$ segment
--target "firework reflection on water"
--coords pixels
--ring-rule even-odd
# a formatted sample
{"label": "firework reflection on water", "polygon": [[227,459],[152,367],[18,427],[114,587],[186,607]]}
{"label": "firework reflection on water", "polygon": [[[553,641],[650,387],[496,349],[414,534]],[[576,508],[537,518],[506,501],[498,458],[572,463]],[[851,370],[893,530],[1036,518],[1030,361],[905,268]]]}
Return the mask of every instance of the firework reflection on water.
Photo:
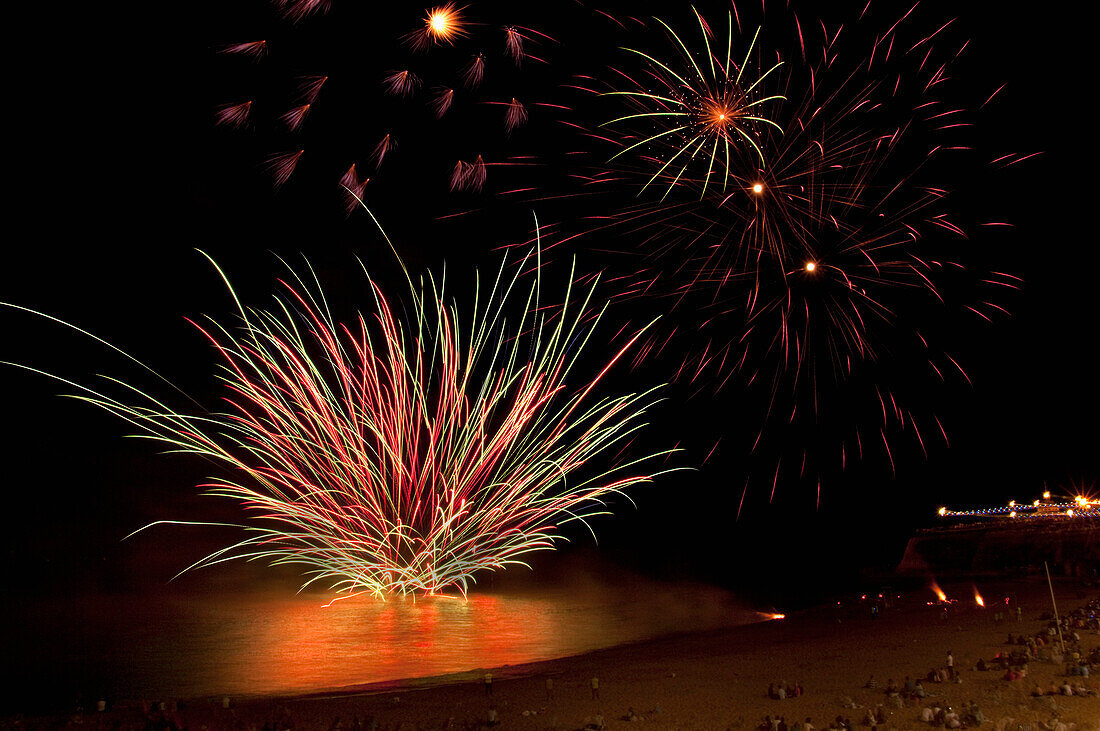
{"label": "firework reflection on water", "polygon": [[556,658],[686,630],[699,630],[763,621],[769,616],[748,610],[725,591],[699,585],[654,583],[646,580],[607,581],[586,571],[554,585],[519,591],[471,593],[467,601],[443,597],[413,600],[408,597],[381,602],[362,595],[323,606],[331,595],[288,592],[286,587],[195,591],[169,586],[142,593],[87,595],[27,602],[13,610],[27,617],[8,617],[9,625],[29,628],[12,642],[13,666],[21,670],[11,681],[32,703],[69,706],[76,697],[103,693],[113,701],[305,692],[399,679],[431,676]]}

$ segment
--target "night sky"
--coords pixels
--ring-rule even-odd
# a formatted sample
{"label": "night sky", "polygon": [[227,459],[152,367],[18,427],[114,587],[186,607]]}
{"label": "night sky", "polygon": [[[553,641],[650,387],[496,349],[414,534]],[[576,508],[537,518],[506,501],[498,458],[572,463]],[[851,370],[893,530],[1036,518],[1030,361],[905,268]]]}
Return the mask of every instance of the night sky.
{"label": "night sky", "polygon": [[[381,78],[411,56],[398,39],[420,21],[422,6],[403,2],[379,15],[365,3],[336,1],[333,13],[292,26],[261,1],[92,6],[27,11],[25,44],[8,78],[10,134],[4,263],[0,270],[0,299],[48,313],[91,332],[141,359],[207,404],[216,399],[209,349],[184,317],[231,314],[231,302],[198,247],[218,260],[248,302],[264,303],[282,269],[275,255],[310,258],[341,305],[361,295],[353,256],[361,256],[378,281],[399,283],[392,256],[366,215],[345,216],[336,182],[350,160],[367,169],[371,150],[387,129],[402,137],[398,154],[368,187],[368,201],[411,269],[447,267],[455,282],[498,260],[500,244],[525,240],[534,212],[545,222],[561,212],[560,203],[448,193],[443,171],[455,158],[471,158],[482,123],[477,110],[442,134],[381,93]],[[891,568],[914,529],[934,524],[934,509],[1030,500],[1043,489],[1100,488],[1100,401],[1095,352],[1097,317],[1093,185],[1097,154],[1089,121],[1085,25],[1057,2],[1017,15],[983,2],[922,2],[919,23],[935,31],[936,20],[958,16],[952,37],[973,39],[952,77],[950,97],[974,107],[1006,81],[997,103],[976,116],[981,144],[995,150],[1043,154],[990,178],[949,180],[960,219],[986,211],[1016,228],[975,234],[965,253],[1024,279],[1023,287],[999,299],[1012,314],[987,323],[930,313],[971,380],[915,394],[945,425],[951,446],[929,445],[927,460],[909,440],[900,440],[891,466],[878,455],[842,470],[823,469],[820,507],[813,479],[782,478],[770,503],[771,474],[756,475],[743,444],[759,420],[759,404],[732,388],[716,393],[673,383],[648,435],[656,445],[682,444],[681,464],[697,467],[719,435],[723,445],[704,466],[634,490],[635,502],[595,522],[600,547],[611,559],[659,576],[688,577],[788,596],[799,581],[850,582],[864,568]],[[232,509],[195,495],[206,466],[124,438],[125,426],[84,404],[58,397],[66,387],[6,366],[2,372],[8,428],[2,447],[9,507],[2,544],[7,586],[23,589],[156,584],[199,556],[204,539],[173,532],[122,545],[119,537],[155,519],[227,516]],[[567,70],[599,73],[616,54],[585,21],[591,9],[562,0],[507,11],[507,3],[470,3],[470,17],[532,26],[566,42],[534,48],[555,62],[531,68],[521,80],[528,99],[557,98]],[[102,372],[155,388],[162,387],[98,343],[26,313],[2,311],[2,360],[24,363],[86,384]],[[295,75],[331,73],[333,105],[304,124],[305,144],[276,129],[273,110],[249,132],[214,126],[215,108],[251,97],[276,99]],[[495,143],[560,161],[569,139],[521,131]],[[275,194],[261,162],[296,145],[308,149],[294,178]],[[257,64],[215,52],[225,44],[264,38],[288,51]],[[677,365],[670,358],[621,377],[626,386],[669,377]],[[653,13],[687,24],[687,3],[647,3]],[[608,3],[598,7],[644,15],[638,4]],[[548,164],[530,173],[536,186],[557,172]],[[591,549],[593,539],[577,531],[575,547]],[[703,3],[699,11],[717,16],[722,3]],[[750,485],[744,510],[736,512],[747,477]],[[527,170],[504,171],[520,186]],[[459,210],[474,212],[454,220],[437,218]],[[614,309],[605,328],[617,330]]]}

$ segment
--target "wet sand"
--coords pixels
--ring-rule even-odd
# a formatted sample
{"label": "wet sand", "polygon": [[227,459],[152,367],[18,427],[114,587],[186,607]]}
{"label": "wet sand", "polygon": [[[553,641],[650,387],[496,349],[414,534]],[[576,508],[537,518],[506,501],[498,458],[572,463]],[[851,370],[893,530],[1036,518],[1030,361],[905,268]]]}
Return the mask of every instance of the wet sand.
{"label": "wet sand", "polygon": [[[228,710],[216,699],[194,700],[181,705],[176,718],[191,729],[258,729],[275,720],[304,729],[355,728],[355,719],[386,729],[478,728],[495,708],[501,729],[581,729],[601,715],[606,728],[703,729],[756,729],[767,714],[784,716],[789,724],[809,718],[820,731],[840,714],[859,724],[867,709],[884,704],[890,729],[930,728],[917,719],[921,707],[936,702],[960,708],[974,700],[989,720],[983,727],[1016,729],[1021,722],[1049,722],[1055,717],[1089,731],[1100,731],[1100,697],[1031,697],[1036,684],[1046,688],[1064,678],[1064,665],[1031,661],[1025,680],[1005,681],[1002,672],[972,670],[976,662],[1013,649],[1004,642],[1008,633],[1033,635],[1047,627],[1041,613],[1050,611],[1050,596],[1044,580],[979,585],[990,604],[1005,592],[1015,593],[1022,608],[1022,621],[994,622],[994,607],[976,608],[970,584],[943,587],[960,600],[943,619],[941,611],[926,605],[931,592],[912,592],[874,619],[867,609],[827,607],[801,612],[781,620],[702,633],[688,633],[541,663],[492,669],[492,696],[486,693],[483,670],[443,677],[339,690],[333,693],[284,698],[231,699]],[[919,704],[896,708],[882,691],[889,679],[922,678],[932,669],[945,666],[949,650],[962,683],[924,683],[931,696]],[[1068,581],[1055,585],[1060,611],[1066,614],[1099,594]],[[137,709],[120,709],[101,714],[85,714],[83,726],[110,728],[114,722],[133,723]],[[767,696],[768,683],[800,684],[806,690],[801,697],[775,701]],[[1100,645],[1100,634],[1081,631],[1083,652]],[[1100,678],[1083,679],[1089,689],[1100,690]],[[599,678],[599,698],[592,697],[591,678]],[[863,687],[873,674],[880,689]],[[625,720],[632,709],[637,721]]]}

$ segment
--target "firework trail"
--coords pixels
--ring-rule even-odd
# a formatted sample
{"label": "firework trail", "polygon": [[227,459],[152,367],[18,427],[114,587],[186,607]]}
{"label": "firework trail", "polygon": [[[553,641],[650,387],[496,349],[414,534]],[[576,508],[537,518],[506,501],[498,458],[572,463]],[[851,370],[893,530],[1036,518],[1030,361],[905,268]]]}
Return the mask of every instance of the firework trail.
{"label": "firework trail", "polygon": [[505,118],[505,125],[508,132],[510,133],[527,122],[528,116],[527,108],[520,102],[513,98],[507,107]]}
{"label": "firework trail", "polygon": [[218,109],[216,113],[216,124],[238,128],[242,128],[248,125],[250,120],[251,110],[253,102],[248,101],[243,103],[223,106]]}
{"label": "firework trail", "polygon": [[272,157],[267,161],[266,166],[272,176],[274,187],[277,189],[283,186],[289,179],[296,168],[301,157],[304,153],[304,149],[293,152],[282,153]]}
{"label": "firework trail", "polygon": [[330,11],[332,4],[331,0],[274,0],[275,4],[283,15],[292,22],[297,23],[315,15],[322,15]]}
{"label": "firework trail", "polygon": [[369,179],[360,179],[354,162],[341,179],[340,183],[345,192],[346,213],[350,216],[353,211],[361,205]]}
{"label": "firework trail", "polygon": [[247,56],[257,60],[265,56],[268,52],[267,41],[262,39],[261,41],[237,43],[229,45],[221,49],[221,52],[225,54],[233,54]]}
{"label": "firework trail", "polygon": [[421,79],[415,74],[408,70],[394,71],[384,79],[384,85],[388,92],[396,96],[408,97],[415,93],[421,86]]}
{"label": "firework trail", "polygon": [[[667,452],[635,458],[624,456],[654,398],[654,391],[616,396],[603,395],[603,379],[642,334],[638,332],[610,350],[593,334],[600,318],[591,287],[577,296],[570,285],[560,306],[542,303],[538,278],[528,284],[501,266],[490,288],[477,295],[472,312],[464,315],[436,279],[412,283],[403,315],[368,276],[374,306],[344,323],[334,318],[312,270],[303,278],[292,272],[271,309],[245,308],[222,275],[240,310],[235,325],[209,320],[193,322],[217,352],[225,395],[222,410],[183,414],[133,387],[108,378],[126,394],[121,399],[75,384],[78,398],[125,419],[144,436],[175,451],[198,455],[226,469],[204,486],[208,493],[239,503],[249,516],[243,539],[196,562],[188,570],[239,558],[302,567],[306,586],[320,581],[341,593],[465,593],[477,573],[523,563],[524,554],[552,548],[566,524],[606,513],[606,499],[658,474],[651,461]],[[596,356],[594,375],[583,376],[578,362]]]}

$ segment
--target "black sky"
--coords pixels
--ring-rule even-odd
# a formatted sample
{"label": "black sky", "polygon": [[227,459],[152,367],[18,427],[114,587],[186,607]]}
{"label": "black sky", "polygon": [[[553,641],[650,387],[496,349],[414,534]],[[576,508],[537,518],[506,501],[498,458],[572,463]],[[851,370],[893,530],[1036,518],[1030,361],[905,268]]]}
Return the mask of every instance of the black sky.
{"label": "black sky", "polygon": [[[111,6],[74,5],[55,12],[32,10],[22,25],[30,38],[9,81],[9,186],[0,299],[46,312],[87,329],[149,363],[189,390],[208,391],[209,352],[183,317],[231,312],[228,298],[195,247],[213,254],[253,302],[269,293],[280,266],[269,251],[290,257],[304,252],[344,292],[353,253],[392,274],[392,260],[363,216],[345,221],[336,192],[293,182],[276,195],[258,166],[273,140],[214,128],[213,109],[256,75],[246,63],[214,53],[222,43],[254,39],[253,23],[289,42],[314,30],[281,23],[263,2]],[[971,323],[955,337],[973,386],[954,386],[936,396],[952,446],[933,448],[927,461],[910,448],[899,453],[895,474],[879,459],[828,477],[821,509],[802,484],[781,487],[774,505],[759,498],[735,521],[743,478],[734,448],[696,473],[685,473],[636,492],[637,506],[596,524],[605,550],[617,558],[656,572],[693,575],[736,586],[740,581],[767,582],[778,562],[803,574],[849,575],[860,567],[895,562],[911,529],[931,523],[935,506],[985,504],[1033,497],[1043,485],[1094,487],[1100,474],[1100,391],[1096,376],[1096,274],[1100,261],[1092,228],[1096,156],[1084,85],[1091,39],[1068,3],[1048,4],[1022,16],[987,1],[921,4],[928,18],[959,16],[959,26],[972,40],[954,92],[969,103],[1007,81],[999,106],[981,118],[1006,149],[1044,154],[1004,175],[995,191],[962,190],[961,199],[999,212],[1017,228],[1000,236],[998,268],[1024,277],[1024,287],[1007,301],[1013,315],[982,328]],[[119,536],[151,520],[210,510],[191,486],[205,470],[178,457],[160,458],[147,445],[121,438],[126,429],[85,405],[56,397],[65,387],[7,367],[2,374],[9,436],[2,444],[9,509],[3,542],[5,563],[19,584],[53,572],[77,583],[124,575],[133,549],[118,547]],[[428,200],[446,186],[399,177],[377,193],[375,209],[411,266],[438,266],[443,257],[458,277],[491,258],[492,238],[522,236],[531,208],[513,211],[479,241],[429,220],[444,208]],[[93,342],[24,314],[4,312],[1,359],[33,365],[85,383],[95,372],[134,376],[135,371]],[[364,76],[382,76],[402,52],[396,38],[418,22],[420,5],[402,4],[340,34],[342,45],[330,51],[334,64],[360,58]],[[688,443],[691,465],[735,416],[728,402],[704,397],[671,406],[654,431]],[[361,124],[371,148],[388,110],[382,100],[356,108],[356,118],[330,127],[333,137],[350,138]],[[525,8],[523,22],[559,31],[563,17],[584,17],[584,9],[564,1]],[[687,13],[684,3],[651,3],[662,16]],[[364,13],[335,13],[323,22],[364,22]],[[444,232],[421,246],[421,232]],[[487,2],[487,18],[501,12]]]}

